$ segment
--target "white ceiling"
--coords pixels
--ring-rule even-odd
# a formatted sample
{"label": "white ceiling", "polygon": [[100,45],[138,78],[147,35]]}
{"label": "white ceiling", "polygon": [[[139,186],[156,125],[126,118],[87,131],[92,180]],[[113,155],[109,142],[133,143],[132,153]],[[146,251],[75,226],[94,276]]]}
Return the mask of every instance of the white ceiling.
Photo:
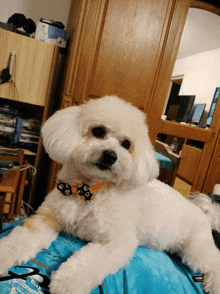
{"label": "white ceiling", "polygon": [[177,59],[184,58],[198,53],[212,50],[220,48],[220,16],[210,12],[203,10],[195,8],[190,8],[187,17],[178,53]]}

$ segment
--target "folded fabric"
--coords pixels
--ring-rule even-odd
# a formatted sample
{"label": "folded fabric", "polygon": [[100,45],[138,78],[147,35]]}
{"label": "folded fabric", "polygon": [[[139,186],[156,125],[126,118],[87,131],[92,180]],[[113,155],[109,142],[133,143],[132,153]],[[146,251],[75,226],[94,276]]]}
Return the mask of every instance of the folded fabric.
{"label": "folded fabric", "polygon": [[[91,294],[187,294],[200,294],[204,293],[200,282],[193,281],[202,275],[200,274],[194,274],[187,266],[183,265],[180,259],[176,256],[172,256],[162,252],[151,250],[145,247],[138,247],[134,256],[126,267],[122,268],[116,273],[105,278],[102,284],[92,290]],[[11,268],[6,276],[0,278],[0,294],[27,294],[31,293],[36,294],[49,294],[49,290],[50,276],[51,272],[58,269],[61,263],[65,262],[77,250],[86,245],[86,242],[82,241],[71,235],[63,232],[58,237],[51,245],[48,249],[45,249],[38,253],[35,258],[20,266],[16,266]],[[3,224],[3,229],[0,233],[0,239],[10,233],[14,226],[22,224],[22,220],[14,223]]]}

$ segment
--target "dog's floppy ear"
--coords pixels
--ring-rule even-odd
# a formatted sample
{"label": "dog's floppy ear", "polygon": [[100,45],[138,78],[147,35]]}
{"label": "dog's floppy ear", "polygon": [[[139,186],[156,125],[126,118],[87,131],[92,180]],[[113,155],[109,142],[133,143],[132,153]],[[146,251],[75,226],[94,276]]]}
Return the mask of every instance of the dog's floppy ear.
{"label": "dog's floppy ear", "polygon": [[81,127],[80,120],[81,106],[72,106],[65,109],[59,110],[52,115],[44,124],[41,130],[43,139],[43,144],[46,151],[52,159],[62,164],[66,162],[69,158],[74,148],[81,137]]}
{"label": "dog's floppy ear", "polygon": [[[145,152],[142,159],[142,163],[139,167],[139,168],[145,169],[145,173],[147,182],[153,181],[152,180],[157,178],[159,174],[159,164],[155,156],[154,151],[152,146],[149,146],[149,148],[145,149]],[[145,163],[145,167],[144,165]]]}
{"label": "dog's floppy ear", "polygon": [[140,180],[143,181],[149,182],[158,177],[159,173],[159,164],[154,152],[154,149],[150,141],[148,133],[148,130],[147,125],[143,132],[141,132],[142,136],[142,143],[139,160],[138,165],[138,171],[137,173]]}

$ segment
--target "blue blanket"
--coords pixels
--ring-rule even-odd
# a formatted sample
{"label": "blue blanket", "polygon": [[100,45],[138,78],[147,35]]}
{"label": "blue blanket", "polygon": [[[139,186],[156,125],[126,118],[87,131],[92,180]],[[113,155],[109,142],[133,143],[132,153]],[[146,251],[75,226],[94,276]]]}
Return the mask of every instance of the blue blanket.
{"label": "blue blanket", "polygon": [[[138,247],[133,258],[130,261],[129,265],[119,270],[116,274],[108,276],[103,283],[93,290],[91,294],[178,294],[204,294],[201,283],[193,281],[198,277],[201,277],[201,274],[195,274],[187,267],[181,263],[180,259],[176,256],[170,256],[163,252],[154,251],[144,247]],[[49,294],[49,289],[50,275],[53,270],[57,270],[62,262],[66,261],[74,252],[86,244],[86,243],[66,233],[60,233],[57,239],[53,242],[49,248],[41,251],[35,258],[20,266],[12,267],[5,277],[0,277],[0,294],[27,294],[31,293],[36,294]],[[21,220],[14,223],[3,224],[3,229],[0,233],[0,238],[9,234],[15,225],[21,225]]]}

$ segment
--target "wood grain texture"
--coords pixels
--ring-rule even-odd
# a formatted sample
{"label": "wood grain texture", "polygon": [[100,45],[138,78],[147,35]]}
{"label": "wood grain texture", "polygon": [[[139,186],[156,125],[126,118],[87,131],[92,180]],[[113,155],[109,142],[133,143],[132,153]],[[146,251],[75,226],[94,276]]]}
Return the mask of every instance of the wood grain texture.
{"label": "wood grain texture", "polygon": [[143,109],[145,104],[148,100],[148,90],[152,88],[153,82],[153,78],[156,72],[157,66],[157,60],[158,50],[160,43],[167,11],[170,7],[168,1],[162,1],[140,0],[132,1],[122,0],[118,1],[112,0],[109,2],[107,11],[103,23],[103,27],[99,34],[99,42],[96,47],[96,53],[89,83],[87,95],[100,97],[109,94],[117,95]]}
{"label": "wood grain texture", "polygon": [[88,0],[84,9],[84,16],[83,21],[81,27],[80,42],[78,48],[76,59],[77,71],[75,71],[75,79],[72,84],[71,95],[75,101],[79,104],[85,102],[90,96],[91,79],[94,74],[93,72],[94,68],[94,63],[96,63],[97,57],[97,48],[99,48],[100,41],[102,37],[103,26],[105,21],[106,15],[108,8],[109,0],[90,0],[89,2]]}
{"label": "wood grain texture", "polygon": [[[73,21],[74,33],[71,45],[66,74],[63,98],[68,106],[69,97],[72,96],[72,103],[76,102],[79,104],[90,98],[94,98],[109,94],[115,94],[133,103],[142,109],[149,104],[148,101],[153,85],[154,77],[157,70],[157,64],[160,59],[162,45],[164,41],[166,28],[170,15],[171,5],[173,1],[133,0],[132,1],[122,0],[118,1],[114,0],[80,0],[74,1],[75,5],[79,10],[77,14],[78,24]],[[71,28],[70,21],[68,21],[69,27]]]}

